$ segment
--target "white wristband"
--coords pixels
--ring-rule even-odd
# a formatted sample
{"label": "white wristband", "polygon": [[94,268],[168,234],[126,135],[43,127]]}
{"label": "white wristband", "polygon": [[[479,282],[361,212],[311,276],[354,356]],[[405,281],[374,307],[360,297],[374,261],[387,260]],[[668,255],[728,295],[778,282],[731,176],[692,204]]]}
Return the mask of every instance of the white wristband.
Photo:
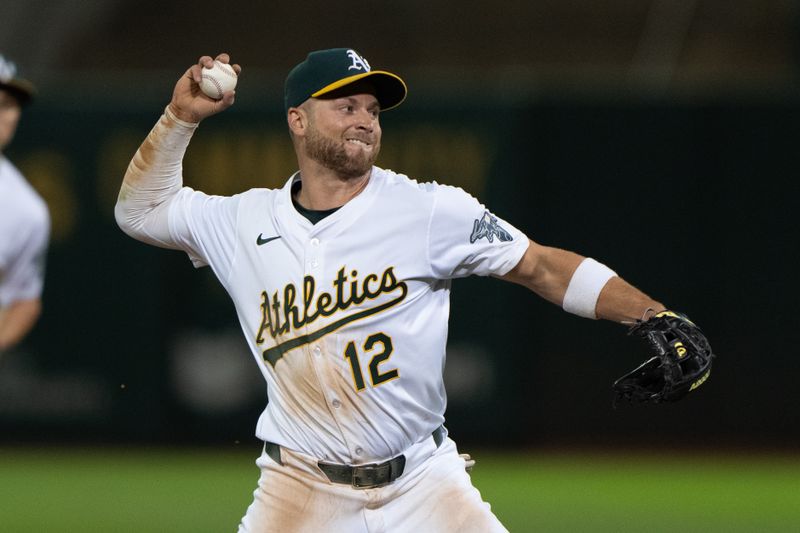
{"label": "white wristband", "polygon": [[580,264],[572,276],[563,299],[562,308],[566,311],[587,318],[596,319],[596,306],[599,295],[602,289],[611,278],[617,275],[613,270],[591,258],[586,258]]}

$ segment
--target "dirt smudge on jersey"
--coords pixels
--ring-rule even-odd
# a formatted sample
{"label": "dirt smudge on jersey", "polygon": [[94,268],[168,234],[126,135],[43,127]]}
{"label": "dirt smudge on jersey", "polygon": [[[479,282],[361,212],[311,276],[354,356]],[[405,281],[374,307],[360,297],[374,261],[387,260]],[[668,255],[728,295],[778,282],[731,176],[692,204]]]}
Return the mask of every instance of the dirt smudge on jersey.
{"label": "dirt smudge on jersey", "polygon": [[[119,199],[124,200],[133,194],[135,190],[148,184],[153,178],[154,167],[166,164],[179,170],[184,149],[180,145],[183,140],[187,143],[191,135],[191,129],[181,125],[163,114],[135,153],[128,166],[120,192]],[[176,138],[175,129],[182,128],[187,130],[181,134],[186,135],[185,139]],[[161,174],[165,169],[160,169]]]}

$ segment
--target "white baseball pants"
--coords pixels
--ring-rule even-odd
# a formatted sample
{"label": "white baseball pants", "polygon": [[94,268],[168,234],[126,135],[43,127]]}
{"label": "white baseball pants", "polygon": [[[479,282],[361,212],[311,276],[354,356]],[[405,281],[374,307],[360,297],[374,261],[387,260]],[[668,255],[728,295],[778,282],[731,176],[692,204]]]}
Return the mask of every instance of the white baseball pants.
{"label": "white baseball pants", "polygon": [[431,437],[405,451],[406,465],[404,473],[391,484],[377,488],[359,489],[343,484],[331,482],[319,468],[316,458],[281,448],[281,466],[264,452],[256,462],[262,471],[254,498],[239,526],[239,533],[290,533],[295,532],[324,533],[482,533],[507,532],[472,483],[454,442],[447,437],[438,449]]}

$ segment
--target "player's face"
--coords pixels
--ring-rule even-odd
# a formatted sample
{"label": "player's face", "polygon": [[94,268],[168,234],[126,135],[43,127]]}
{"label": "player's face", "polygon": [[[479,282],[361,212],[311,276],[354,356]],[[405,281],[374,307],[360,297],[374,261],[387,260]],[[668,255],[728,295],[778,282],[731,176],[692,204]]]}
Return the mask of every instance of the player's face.
{"label": "player's face", "polygon": [[21,113],[21,109],[19,103],[16,98],[4,90],[0,90],[0,151],[2,151],[10,142],[13,137],[17,127]]}
{"label": "player's face", "polygon": [[313,102],[309,115],[309,123],[305,138],[305,149],[308,157],[333,170],[343,178],[357,178],[369,172],[377,157],[380,150],[381,130],[379,122],[380,106],[374,94],[367,92],[359,92],[326,99],[320,99]]}

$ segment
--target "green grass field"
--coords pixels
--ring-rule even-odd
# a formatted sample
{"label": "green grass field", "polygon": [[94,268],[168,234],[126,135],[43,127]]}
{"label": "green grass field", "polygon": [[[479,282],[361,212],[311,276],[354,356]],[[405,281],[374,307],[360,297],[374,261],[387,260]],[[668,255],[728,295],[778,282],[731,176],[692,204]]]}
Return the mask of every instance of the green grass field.
{"label": "green grass field", "polygon": [[[655,454],[550,453],[542,452],[503,454],[476,452],[477,463],[472,480],[511,532],[580,532],[787,532],[800,531],[800,457],[785,455],[738,455],[710,453],[683,458],[677,455]],[[160,450],[42,449],[0,448],[0,532],[84,532],[233,532],[250,500],[258,475],[252,453],[205,450]]]}

